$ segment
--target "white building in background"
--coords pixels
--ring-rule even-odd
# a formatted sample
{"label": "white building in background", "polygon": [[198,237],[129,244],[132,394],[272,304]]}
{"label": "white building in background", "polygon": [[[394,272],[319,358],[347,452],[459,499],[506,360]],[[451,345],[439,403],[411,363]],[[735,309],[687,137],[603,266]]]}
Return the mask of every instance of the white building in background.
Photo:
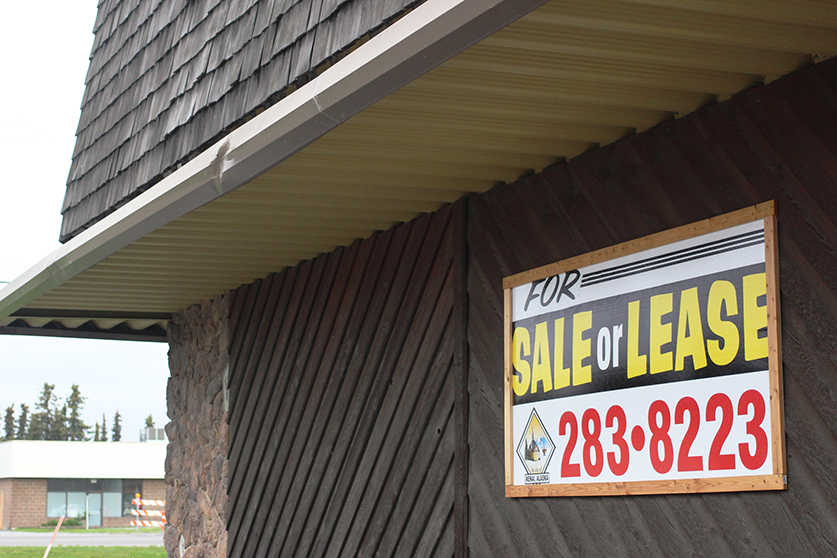
{"label": "white building in background", "polygon": [[149,499],[165,499],[164,469],[167,444],[163,441],[133,442],[97,442],[29,441],[0,441],[0,529],[38,526],[58,517],[78,518],[86,515],[90,527],[127,526],[131,519],[131,499],[138,493]]}

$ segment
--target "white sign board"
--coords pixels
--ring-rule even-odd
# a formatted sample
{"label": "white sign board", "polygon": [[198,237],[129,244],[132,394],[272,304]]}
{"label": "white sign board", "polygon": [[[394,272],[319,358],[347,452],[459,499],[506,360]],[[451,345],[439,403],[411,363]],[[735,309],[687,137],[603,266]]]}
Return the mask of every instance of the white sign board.
{"label": "white sign board", "polygon": [[786,487],[778,328],[778,293],[774,205],[767,203],[505,278],[506,424],[506,492],[508,496],[587,495],[780,489]]}

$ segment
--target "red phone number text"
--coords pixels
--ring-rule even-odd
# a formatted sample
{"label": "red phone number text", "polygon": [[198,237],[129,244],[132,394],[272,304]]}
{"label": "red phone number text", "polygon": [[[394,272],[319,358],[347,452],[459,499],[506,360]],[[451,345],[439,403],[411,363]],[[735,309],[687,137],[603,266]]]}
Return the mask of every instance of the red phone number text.
{"label": "red phone number text", "polygon": [[[705,421],[720,423],[712,442],[707,461],[708,470],[732,470],[736,468],[736,456],[740,459],[743,466],[751,470],[760,468],[766,460],[768,449],[767,433],[762,427],[766,410],[764,397],[756,390],[751,389],[744,392],[738,400],[737,415],[744,416],[754,413],[746,425],[746,432],[755,441],[755,451],[751,452],[749,443],[738,443],[738,453],[722,453],[723,446],[732,429],[734,409],[732,401],[726,394],[716,393],[708,399],[705,409]],[[592,477],[600,475],[606,462],[611,472],[617,476],[625,474],[629,467],[630,453],[626,438],[627,420],[624,408],[614,404],[605,413],[605,427],[617,429],[611,435],[612,444],[616,451],[605,452],[601,442],[602,424],[598,410],[591,408],[584,410],[581,419],[581,433],[583,438],[582,459],[585,472]],[[648,448],[653,469],[660,474],[668,473],[675,464],[675,448],[669,433],[672,417],[668,404],[662,400],[654,400],[648,408],[648,428],[651,433]],[[676,454],[677,471],[704,471],[704,457],[691,454],[691,447],[698,433],[701,418],[699,405],[695,399],[687,396],[680,399],[674,409],[674,424],[688,424],[685,433]],[[580,477],[582,464],[572,462],[572,454],[579,438],[579,425],[575,413],[567,411],[559,418],[559,435],[568,436],[560,469],[561,477]],[[638,425],[631,430],[631,443],[637,451],[644,449],[645,431]]]}

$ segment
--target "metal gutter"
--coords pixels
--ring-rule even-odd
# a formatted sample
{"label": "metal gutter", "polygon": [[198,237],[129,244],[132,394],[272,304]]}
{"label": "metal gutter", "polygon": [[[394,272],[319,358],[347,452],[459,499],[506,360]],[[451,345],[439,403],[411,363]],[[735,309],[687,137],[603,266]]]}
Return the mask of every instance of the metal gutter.
{"label": "metal gutter", "polygon": [[248,121],[151,188],[75,237],[0,290],[0,318],[7,317],[52,289],[165,224],[231,191],[289,157],[342,122],[478,41],[533,10],[547,0],[427,0],[318,76],[265,111]]}

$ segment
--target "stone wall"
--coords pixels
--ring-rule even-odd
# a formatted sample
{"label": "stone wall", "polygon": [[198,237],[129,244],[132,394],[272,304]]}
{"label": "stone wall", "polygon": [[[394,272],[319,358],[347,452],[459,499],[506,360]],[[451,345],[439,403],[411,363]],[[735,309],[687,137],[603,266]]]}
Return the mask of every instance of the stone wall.
{"label": "stone wall", "polygon": [[167,390],[167,402],[170,421],[166,428],[169,441],[166,465],[167,526],[165,536],[165,545],[169,558],[225,558],[227,542],[226,527],[228,429],[226,420],[225,381],[228,365],[228,300],[223,296],[175,315],[168,326],[170,348],[169,355],[170,377]]}

